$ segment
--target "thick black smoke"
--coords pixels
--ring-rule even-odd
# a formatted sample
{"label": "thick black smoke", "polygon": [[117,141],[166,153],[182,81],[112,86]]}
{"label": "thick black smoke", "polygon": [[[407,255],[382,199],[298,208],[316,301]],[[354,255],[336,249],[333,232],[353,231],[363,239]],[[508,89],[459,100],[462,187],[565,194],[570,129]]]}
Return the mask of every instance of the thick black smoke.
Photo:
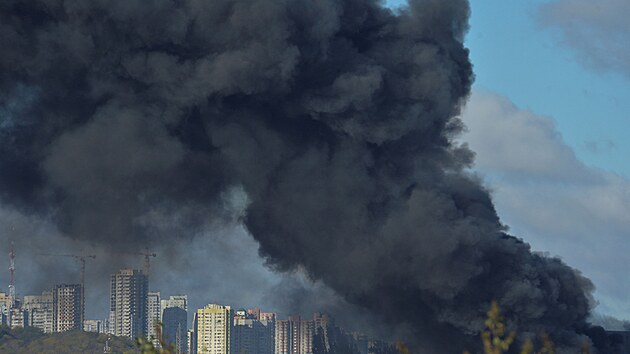
{"label": "thick black smoke", "polygon": [[532,253],[526,243],[505,234],[487,191],[476,178],[465,172],[472,162],[473,152],[452,142],[464,125],[456,118],[470,90],[473,73],[463,41],[470,9],[466,0],[414,0],[398,14],[374,0],[91,0],[5,0],[0,5],[0,184],[2,201],[23,209],[52,214],[63,233],[110,247],[176,242],[184,233],[223,213],[222,202],[230,188],[243,187],[250,202],[243,221],[260,245],[260,253],[278,270],[304,269],[311,277],[324,282],[351,303],[362,307],[408,332],[407,342],[433,353],[459,352],[483,326],[482,319],[491,299],[497,299],[520,331],[551,333],[566,349],[580,344],[575,331],[589,313],[590,282],[559,261]]}

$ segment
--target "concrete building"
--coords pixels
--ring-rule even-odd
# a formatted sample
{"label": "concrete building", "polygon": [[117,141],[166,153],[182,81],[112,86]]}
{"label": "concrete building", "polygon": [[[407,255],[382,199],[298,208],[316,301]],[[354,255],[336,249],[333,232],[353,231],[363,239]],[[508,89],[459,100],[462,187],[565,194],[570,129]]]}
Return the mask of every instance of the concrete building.
{"label": "concrete building", "polygon": [[368,336],[364,334],[359,332],[353,332],[352,331],[351,336],[357,349],[360,354],[368,354],[368,345],[369,341]]}
{"label": "concrete building", "polygon": [[147,337],[147,327],[148,323],[147,319],[148,307],[148,278],[142,271],[133,269],[121,269],[118,273],[111,275],[110,290],[110,303],[109,332],[114,335],[127,337],[133,339],[140,337]]}
{"label": "concrete building", "polygon": [[53,310],[53,291],[45,291],[40,295],[30,295],[24,296],[24,301],[23,308],[28,314],[28,325],[39,329],[44,333],[51,333],[54,331]]}
{"label": "concrete building", "polygon": [[276,320],[276,329],[274,339],[274,344],[275,348],[274,353],[277,354],[291,354],[291,344],[294,334],[291,330],[292,328],[291,323],[287,320]]}
{"label": "concrete building", "polygon": [[267,312],[261,312],[258,319],[262,321],[271,321],[275,322],[276,318],[276,314],[275,313]]}
{"label": "concrete building", "polygon": [[160,292],[149,292],[147,298],[147,304],[148,308],[147,313],[147,326],[148,334],[147,338],[150,339],[156,348],[159,348],[160,346],[157,329],[156,327],[161,320],[162,313],[160,297]]}
{"label": "concrete building", "polygon": [[169,299],[165,299],[161,300],[161,305],[162,311],[167,308],[177,307],[181,308],[186,311],[188,311],[188,302],[187,295],[176,295],[174,296],[170,296]]}
{"label": "concrete building", "polygon": [[275,325],[275,354],[301,354],[300,349],[301,349],[300,336],[301,320],[299,316],[289,316],[288,320],[276,320]]}
{"label": "concrete building", "polygon": [[313,347],[315,331],[315,324],[313,320],[301,320],[300,323],[300,342],[299,340],[300,349],[299,354],[313,354]]}
{"label": "concrete building", "polygon": [[330,327],[334,326],[334,322],[328,314],[316,312],[314,315],[313,322],[314,326],[313,330],[314,334],[321,335],[323,342],[324,347],[326,351],[329,351],[331,347],[330,339],[328,333]]}
{"label": "concrete building", "polygon": [[164,309],[162,314],[163,332],[163,338],[166,343],[171,344],[175,347],[175,354],[182,354],[187,352],[187,311],[180,307],[169,307]]}
{"label": "concrete building", "polygon": [[9,309],[8,316],[8,324],[10,328],[16,328],[20,327],[23,328],[28,326],[29,316],[28,318],[28,313],[19,306]]}
{"label": "concrete building", "polygon": [[83,330],[86,332],[105,333],[105,331],[104,324],[102,320],[84,320]]}
{"label": "concrete building", "polygon": [[[313,354],[314,339],[316,334],[321,334],[326,350],[330,350],[330,341],[328,337],[328,328],[333,325],[333,321],[327,314],[315,313],[312,320],[304,320],[297,316],[289,316],[287,320],[275,320],[275,354]],[[259,317],[263,318],[269,315],[269,318],[276,318],[271,314],[265,313],[261,313]]]}
{"label": "concrete building", "polygon": [[60,284],[55,286],[52,292],[53,298],[53,332],[62,332],[74,329],[82,329],[83,327],[81,321],[83,317],[82,289],[81,284]]}
{"label": "concrete building", "polygon": [[233,354],[273,354],[275,349],[274,345],[275,321],[260,320],[260,311],[253,311],[249,310],[246,316],[235,316],[233,331]]}
{"label": "concrete building", "polygon": [[2,323],[3,325],[7,325],[6,318],[8,318],[8,310],[11,308],[12,300],[9,294],[4,292],[0,292],[0,312],[2,316],[3,320]]}
{"label": "concrete building", "polygon": [[[187,338],[188,346],[187,344],[188,354],[197,354],[196,343],[197,345],[196,333],[194,328],[190,330],[189,330],[187,334]],[[196,323],[196,313],[194,313],[195,320],[194,318],[193,323],[193,324]]]}
{"label": "concrete building", "polygon": [[230,306],[225,306],[214,304],[210,304],[201,309],[198,309],[195,315],[194,331],[196,338],[196,354],[231,354],[231,336],[233,324],[233,312]]}

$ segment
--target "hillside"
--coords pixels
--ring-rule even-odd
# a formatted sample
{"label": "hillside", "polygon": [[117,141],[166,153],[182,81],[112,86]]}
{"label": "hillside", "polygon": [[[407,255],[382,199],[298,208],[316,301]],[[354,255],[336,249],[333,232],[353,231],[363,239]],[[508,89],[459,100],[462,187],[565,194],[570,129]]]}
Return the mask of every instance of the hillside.
{"label": "hillside", "polygon": [[[42,354],[98,354],[103,353],[104,347],[108,336],[103,334],[79,331],[70,331],[62,333],[44,334],[36,328],[22,328],[10,329],[5,326],[0,326],[0,353],[23,354],[41,353]],[[139,352],[133,342],[125,338],[116,337],[112,336],[109,343],[113,353],[124,354],[137,354]]]}

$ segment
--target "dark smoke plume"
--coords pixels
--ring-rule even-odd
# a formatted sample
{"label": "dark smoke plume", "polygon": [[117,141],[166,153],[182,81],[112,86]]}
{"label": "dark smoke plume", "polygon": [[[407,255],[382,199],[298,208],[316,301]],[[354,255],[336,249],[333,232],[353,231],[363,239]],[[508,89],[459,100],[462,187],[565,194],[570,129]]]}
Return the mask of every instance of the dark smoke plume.
{"label": "dark smoke plume", "polygon": [[30,212],[51,214],[61,231],[71,237],[110,247],[137,247],[149,243],[178,242],[183,233],[225,213],[222,200],[231,188],[243,188],[249,201],[243,221],[260,246],[260,253],[275,270],[302,269],[350,302],[401,328],[417,352],[445,353],[461,351],[483,327],[483,316],[492,299],[498,300],[519,332],[550,332],[561,346],[574,349],[581,340],[575,331],[589,313],[591,283],[558,260],[531,253],[529,245],[506,234],[486,189],[468,172],[474,153],[452,141],[464,126],[457,116],[469,93],[474,74],[463,41],[470,9],[466,0],[415,0],[397,14],[375,0],[90,0],[5,0],[0,3],[0,194],[3,202]]}

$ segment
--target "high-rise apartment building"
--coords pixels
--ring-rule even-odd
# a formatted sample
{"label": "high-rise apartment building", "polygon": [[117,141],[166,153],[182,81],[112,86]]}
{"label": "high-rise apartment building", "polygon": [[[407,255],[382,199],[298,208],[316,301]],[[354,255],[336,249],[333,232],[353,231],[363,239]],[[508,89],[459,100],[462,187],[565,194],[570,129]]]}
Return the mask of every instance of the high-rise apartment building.
{"label": "high-rise apartment building", "polygon": [[299,316],[289,316],[288,320],[276,320],[275,325],[275,354],[300,354],[300,323],[301,321]]}
{"label": "high-rise apartment building", "polygon": [[314,325],[314,334],[320,335],[323,342],[324,349],[329,352],[331,345],[328,330],[334,325],[334,321],[332,319],[328,314],[316,312],[314,315],[313,323]]}
{"label": "high-rise apartment building", "polygon": [[301,320],[300,323],[300,342],[299,340],[300,349],[299,354],[313,354],[313,341],[315,333],[315,324],[313,320]]}
{"label": "high-rise apartment building", "polygon": [[40,295],[30,295],[24,296],[24,301],[23,308],[28,314],[28,325],[39,329],[44,333],[51,333],[54,331],[53,310],[53,291],[45,291]]}
{"label": "high-rise apartment building", "polygon": [[[303,320],[298,316],[289,316],[287,320],[275,320],[275,354],[312,354],[315,335],[320,333],[323,337],[324,344],[329,350],[330,346],[327,330],[328,326],[332,324],[332,321],[327,314],[315,313],[313,320]],[[267,314],[261,313],[261,318]]]}
{"label": "high-rise apartment building", "polygon": [[161,309],[160,292],[149,292],[147,298],[147,304],[148,308],[147,316],[147,320],[148,340],[149,338],[157,349],[160,345],[156,327],[161,320],[162,311]]}
{"label": "high-rise apartment building", "polygon": [[163,310],[162,318],[163,328],[163,338],[165,342],[171,345],[175,348],[175,354],[182,354],[187,352],[187,311],[180,307],[168,307]]}
{"label": "high-rise apartment building", "polygon": [[117,336],[124,336],[133,339],[140,337],[147,337],[148,293],[148,278],[142,271],[133,269],[121,269],[119,272],[111,276],[109,332]]}
{"label": "high-rise apartment building", "polygon": [[81,321],[83,317],[82,289],[81,284],[60,284],[55,286],[52,292],[53,298],[53,332],[62,332],[74,329],[83,329]]}
{"label": "high-rise apartment building", "polygon": [[174,344],[177,353],[186,353],[188,350],[188,333],[187,329],[188,301],[187,295],[175,295],[161,301],[162,315],[161,319],[163,324],[163,335],[166,342]]}
{"label": "high-rise apartment building", "polygon": [[188,311],[188,300],[187,295],[176,295],[174,296],[170,296],[169,299],[162,299],[161,301],[161,305],[162,311],[167,308],[177,307],[181,308],[186,311]]}
{"label": "high-rise apartment building", "polygon": [[233,324],[233,312],[230,306],[225,306],[213,304],[209,304],[195,313],[194,333],[196,337],[196,354],[231,354],[231,335]]}
{"label": "high-rise apartment building", "polygon": [[275,316],[270,316],[266,313],[265,320],[261,320],[261,313],[259,309],[250,309],[244,314],[235,316],[234,320],[233,335],[233,354],[243,353],[254,354],[273,354],[275,349],[274,344],[275,322]]}

